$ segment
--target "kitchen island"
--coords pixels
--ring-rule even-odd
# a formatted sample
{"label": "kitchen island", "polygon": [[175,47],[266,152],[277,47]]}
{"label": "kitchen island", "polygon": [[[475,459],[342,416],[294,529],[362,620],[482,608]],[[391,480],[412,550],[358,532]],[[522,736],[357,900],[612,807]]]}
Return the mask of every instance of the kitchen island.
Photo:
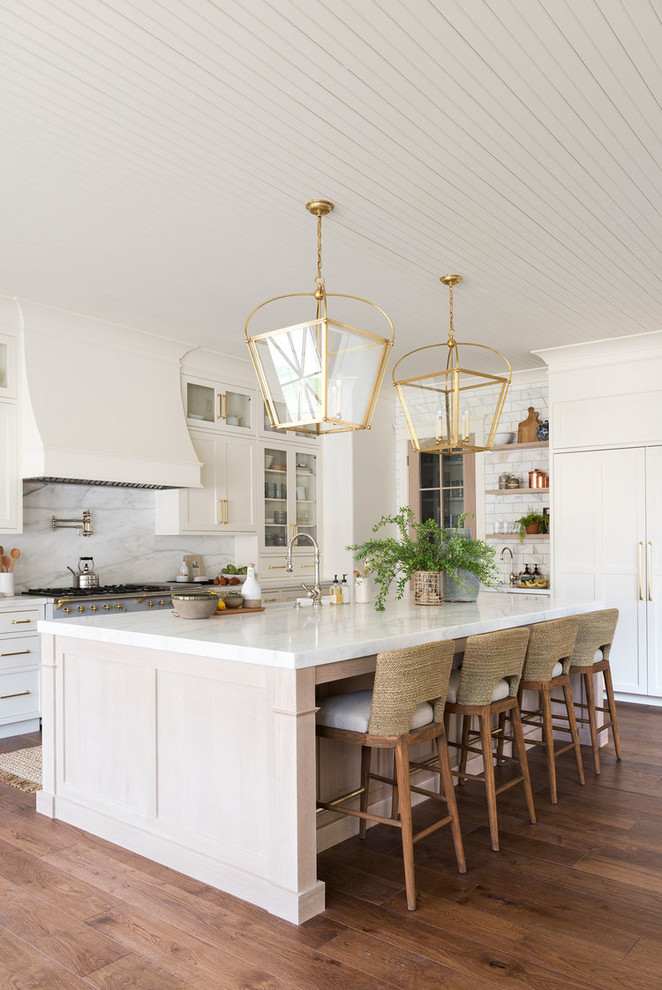
{"label": "kitchen island", "polygon": [[261,613],[215,616],[207,620],[182,620],[169,613],[132,613],[41,622],[44,780],[37,798],[37,811],[70,823],[258,905],[297,924],[324,910],[324,886],[316,877],[316,690],[328,690],[329,683],[369,675],[377,652],[449,638],[461,643],[467,635],[504,629],[597,609],[601,604],[522,595],[481,594],[477,602],[425,608],[400,601],[379,615],[371,605],[324,606],[319,610],[278,604]]}

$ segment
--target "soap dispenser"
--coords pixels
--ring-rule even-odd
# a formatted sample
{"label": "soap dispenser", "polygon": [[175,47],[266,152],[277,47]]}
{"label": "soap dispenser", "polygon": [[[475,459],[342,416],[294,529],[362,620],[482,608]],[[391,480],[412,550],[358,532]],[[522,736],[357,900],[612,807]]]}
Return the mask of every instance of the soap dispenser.
{"label": "soap dispenser", "polygon": [[341,585],[342,604],[349,604],[351,599],[350,598],[350,587],[347,581],[347,575],[343,574]]}
{"label": "soap dispenser", "polygon": [[331,587],[330,595],[331,601],[335,604],[342,604],[342,593],[339,581],[338,580],[337,574],[334,575],[334,580]]}

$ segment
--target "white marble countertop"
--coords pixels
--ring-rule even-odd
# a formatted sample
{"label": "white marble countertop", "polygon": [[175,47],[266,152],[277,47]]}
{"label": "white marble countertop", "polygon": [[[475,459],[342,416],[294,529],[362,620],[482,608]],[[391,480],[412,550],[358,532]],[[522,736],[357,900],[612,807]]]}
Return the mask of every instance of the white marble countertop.
{"label": "white marble countertop", "polygon": [[18,606],[28,606],[36,604],[42,604],[53,600],[46,597],[17,594],[19,595],[6,596],[0,595],[0,608],[15,608]]}
{"label": "white marble countertop", "polygon": [[43,633],[90,640],[291,669],[301,668],[374,654],[387,649],[395,649],[447,638],[453,639],[593,610],[603,607],[599,602],[562,600],[537,596],[488,593],[479,595],[477,602],[428,607],[417,606],[404,601],[389,604],[385,612],[379,614],[370,603],[335,606],[324,605],[320,610],[293,608],[291,604],[274,605],[262,612],[232,616],[222,613],[207,620],[184,620],[166,612],[151,613],[145,612],[39,621],[38,630]]}

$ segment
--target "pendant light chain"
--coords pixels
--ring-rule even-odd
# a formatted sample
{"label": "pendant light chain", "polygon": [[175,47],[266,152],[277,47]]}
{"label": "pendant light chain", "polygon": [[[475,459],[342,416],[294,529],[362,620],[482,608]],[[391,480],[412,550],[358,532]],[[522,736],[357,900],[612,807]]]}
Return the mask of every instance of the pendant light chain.
{"label": "pendant light chain", "polygon": [[449,339],[448,344],[454,342],[453,310],[453,285],[449,283],[449,315],[450,319],[449,324]]}
{"label": "pendant light chain", "polygon": [[322,214],[318,214],[317,219],[317,276],[315,280],[318,287],[324,286],[325,279],[322,275]]}

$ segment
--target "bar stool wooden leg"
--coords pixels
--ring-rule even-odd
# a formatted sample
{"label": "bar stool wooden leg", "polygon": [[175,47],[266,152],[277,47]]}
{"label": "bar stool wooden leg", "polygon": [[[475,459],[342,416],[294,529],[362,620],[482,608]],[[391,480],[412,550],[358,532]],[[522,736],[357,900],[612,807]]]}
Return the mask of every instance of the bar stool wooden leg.
{"label": "bar stool wooden leg", "polygon": [[497,766],[501,766],[504,761],[503,757],[504,743],[504,739],[506,728],[506,723],[507,715],[505,712],[501,712],[498,717],[498,726],[497,751]]}
{"label": "bar stool wooden leg", "polygon": [[596,719],[595,696],[593,677],[593,671],[589,668],[586,672],[582,672],[586,690],[587,708],[594,762],[594,770],[596,774],[600,774],[599,746]]}
{"label": "bar stool wooden leg", "polygon": [[551,802],[554,804],[558,803],[556,774],[552,716],[551,707],[551,694],[549,685],[545,685],[539,689],[543,727],[543,733],[546,751]]}
{"label": "bar stool wooden leg", "polygon": [[463,715],[462,728],[461,745],[459,766],[460,774],[458,781],[459,786],[464,784],[467,762],[468,755],[469,735],[472,717],[468,715]]}
{"label": "bar stool wooden leg", "polygon": [[409,773],[409,766],[408,745],[406,739],[401,736],[395,749],[395,756],[396,778],[398,786],[402,844],[407,904],[409,910],[414,911],[416,907],[412,818]]}
{"label": "bar stool wooden leg", "polygon": [[[360,810],[364,813],[368,811],[369,801],[369,796],[368,792],[369,784],[369,774],[371,762],[371,748],[367,746],[361,746],[361,777],[360,781],[363,791],[360,797]],[[367,819],[359,819],[359,839],[363,840],[366,836],[367,826]]]}
{"label": "bar stool wooden leg", "polygon": [[492,847],[493,851],[499,851],[499,846],[495,780],[493,760],[491,720],[491,716],[489,712],[484,712],[479,716],[480,722],[481,742],[486,790],[486,794]]}
{"label": "bar stool wooden leg", "polygon": [[523,779],[523,784],[527,806],[531,823],[536,824],[536,818],[525,746],[520,712],[518,704],[510,710],[511,723],[513,730],[514,743],[516,750],[521,772]]}
{"label": "bar stool wooden leg", "polygon": [[452,817],[451,828],[459,873],[466,873],[466,866],[456,800],[446,738],[439,736],[436,741],[440,772],[442,792],[446,800],[448,814]]}
{"label": "bar stool wooden leg", "polygon": [[612,729],[615,751],[617,760],[621,761],[621,748],[615,704],[613,684],[610,668],[606,666],[603,671],[605,688],[610,716],[612,723]]}
{"label": "bar stool wooden leg", "polygon": [[574,709],[571,686],[569,682],[563,685],[563,690],[569,725],[574,752],[577,770],[580,783],[584,785],[585,781],[578,729]]}

